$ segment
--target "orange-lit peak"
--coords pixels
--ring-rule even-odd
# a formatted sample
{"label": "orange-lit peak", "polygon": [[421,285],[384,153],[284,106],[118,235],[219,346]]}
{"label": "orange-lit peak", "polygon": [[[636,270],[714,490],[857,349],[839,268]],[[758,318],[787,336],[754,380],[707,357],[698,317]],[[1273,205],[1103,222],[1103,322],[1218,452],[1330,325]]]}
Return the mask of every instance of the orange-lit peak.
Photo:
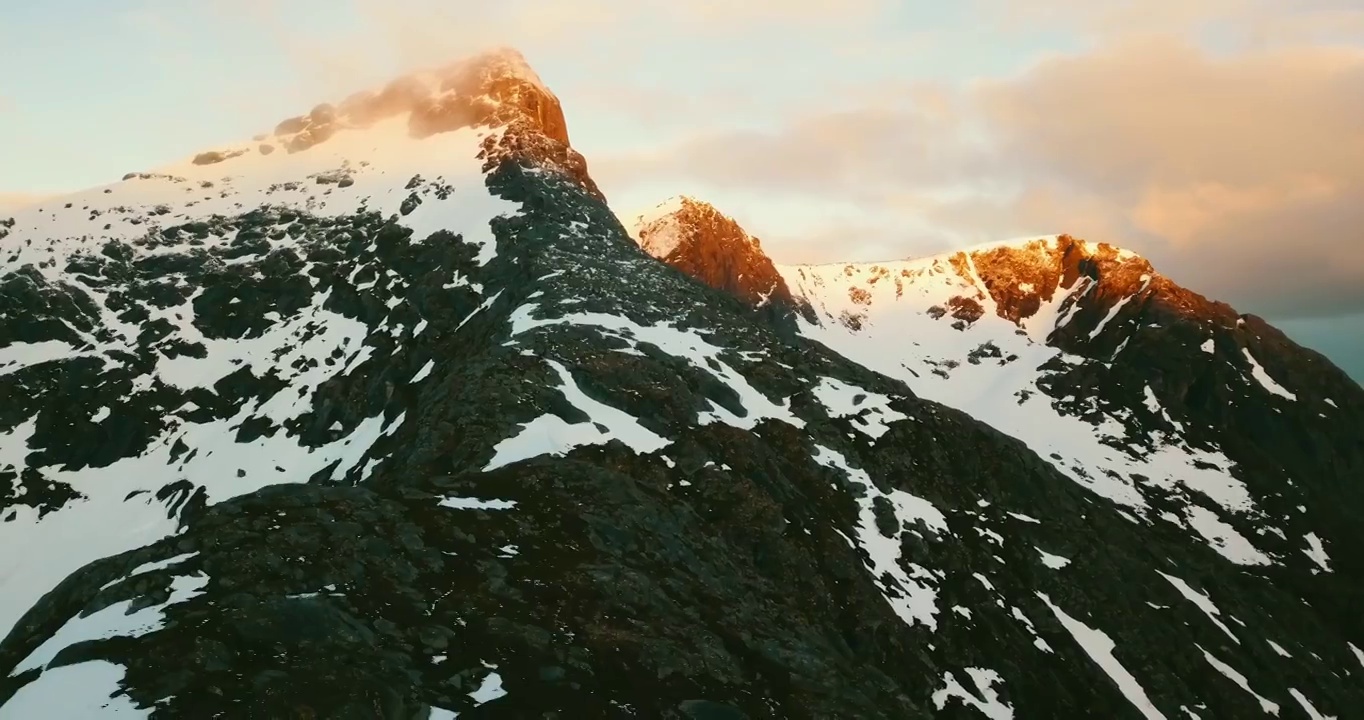
{"label": "orange-lit peak", "polygon": [[408,73],[378,88],[357,91],[337,103],[321,103],[304,114],[279,121],[271,132],[257,136],[253,144],[240,148],[202,153],[194,159],[196,164],[215,164],[246,153],[301,152],[330,139],[338,133],[365,129],[381,122],[405,118],[410,135],[418,138],[468,127],[506,127],[516,125],[568,146],[568,134],[560,102],[535,73],[522,54],[513,48],[499,47],[434,68]]}

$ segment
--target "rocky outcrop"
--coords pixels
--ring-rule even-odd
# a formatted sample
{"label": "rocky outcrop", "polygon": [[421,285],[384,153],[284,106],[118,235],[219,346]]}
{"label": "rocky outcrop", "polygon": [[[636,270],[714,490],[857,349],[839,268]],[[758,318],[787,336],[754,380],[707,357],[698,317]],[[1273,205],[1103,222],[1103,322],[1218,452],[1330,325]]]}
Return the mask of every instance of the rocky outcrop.
{"label": "rocky outcrop", "polygon": [[983,283],[983,289],[996,304],[1000,316],[1015,322],[1031,317],[1057,294],[1076,289],[1076,283],[1085,277],[1090,282],[1103,279],[1094,289],[1099,297],[1120,298],[1141,284],[1141,277],[1155,272],[1144,259],[1104,243],[1094,246],[1066,234],[1054,237],[959,252],[950,258],[953,269],[963,277],[971,277],[973,272]]}
{"label": "rocky outcrop", "polygon": [[797,312],[809,313],[808,305],[795,298],[773,263],[763,250],[759,239],[750,235],[732,219],[708,203],[679,195],[634,218],[631,234],[645,252],[688,276],[738,299],[745,304],[777,317]]}

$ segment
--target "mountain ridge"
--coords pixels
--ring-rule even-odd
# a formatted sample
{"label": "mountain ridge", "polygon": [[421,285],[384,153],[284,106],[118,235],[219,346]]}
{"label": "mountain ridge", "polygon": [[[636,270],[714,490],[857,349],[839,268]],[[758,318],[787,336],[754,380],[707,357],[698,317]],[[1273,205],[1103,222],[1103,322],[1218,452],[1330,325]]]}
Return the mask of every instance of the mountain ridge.
{"label": "mountain ridge", "polygon": [[[1109,498],[1138,508],[1146,506],[1141,480],[1112,483],[1085,477],[1097,467],[1126,475],[1132,458],[1102,456],[1136,441],[1154,452],[1164,445],[1145,439],[1150,432],[1172,432],[1184,443],[1185,467],[1162,466],[1190,488],[1239,487],[1248,468],[1292,467],[1299,478],[1312,477],[1320,445],[1307,437],[1331,437],[1343,453],[1327,462],[1344,464],[1332,474],[1357,502],[1364,499],[1347,478],[1364,472],[1364,450],[1349,429],[1364,424],[1364,392],[1322,356],[1291,341],[1258,318],[1239,314],[1162,276],[1138,254],[1066,235],[1012,240],[897,262],[778,266],[794,293],[813,307],[819,317],[803,319],[801,333],[863,364],[903,380],[919,395],[968,411],[973,416],[1029,441],[1035,451],[1054,457],[1058,468]],[[1190,517],[1202,534],[1235,562],[1265,563],[1270,561],[1222,517]],[[1070,454],[1085,444],[1078,435],[1064,441],[1036,429],[1070,415],[1086,423],[1110,426],[1108,438],[1093,446],[1080,466],[1067,467],[1057,453]],[[1039,395],[1055,405],[1045,421],[1015,409]],[[1021,361],[1037,366],[1017,377],[977,369]],[[984,397],[970,383],[1006,383],[1013,397]],[[1270,407],[1262,410],[1242,401],[1235,385],[1266,398]],[[1349,515],[1325,522],[1351,536]],[[1259,477],[1260,492],[1273,493],[1274,477]],[[1249,507],[1248,494],[1221,510]],[[996,330],[975,329],[993,318],[1003,321]],[[953,376],[967,374],[982,377],[963,386]],[[1234,460],[1223,456],[1222,445],[1234,447]]]}
{"label": "mountain ridge", "polygon": [[[1108,284],[1102,289],[1132,297],[1150,291],[1150,296],[1168,304],[1173,312],[1220,321],[1226,327],[1251,323],[1262,330],[1274,327],[1258,315],[1241,313],[1226,303],[1205,296],[1182,285],[1159,272],[1148,259],[1134,251],[1102,241],[1094,243],[1063,233],[1054,235],[1028,236],[985,242],[930,254],[875,261],[786,264],[774,262],[758,243],[752,246],[758,262],[782,268],[865,268],[872,272],[892,266],[949,263],[962,276],[974,272],[964,264],[970,258],[997,256],[1001,262],[979,283],[977,300],[989,299],[1005,318],[1015,322],[1031,316],[1051,297],[1036,288],[1050,288],[1049,294],[1071,287],[1083,274],[1093,280],[1101,272]],[[686,204],[703,207],[733,224],[724,234],[736,232],[751,238],[737,223],[709,203],[692,196],[674,196],[647,213],[639,214],[630,235],[649,253],[666,262],[668,253],[654,253],[638,236],[642,227],[676,214],[676,208]],[[694,262],[685,268],[675,261],[672,265],[714,287],[725,289],[733,278],[707,280],[705,276],[721,274],[713,270],[698,270]],[[1295,352],[1307,353],[1333,370],[1343,372],[1323,354],[1285,338],[1293,344]],[[1021,269],[1048,276],[1034,283],[1016,277]],[[1040,249],[1053,256],[1054,264],[1036,262]],[[977,315],[977,309],[969,305],[960,311],[967,317]],[[752,303],[751,291],[738,291],[741,298]],[[1061,339],[1074,345],[1073,338]]]}

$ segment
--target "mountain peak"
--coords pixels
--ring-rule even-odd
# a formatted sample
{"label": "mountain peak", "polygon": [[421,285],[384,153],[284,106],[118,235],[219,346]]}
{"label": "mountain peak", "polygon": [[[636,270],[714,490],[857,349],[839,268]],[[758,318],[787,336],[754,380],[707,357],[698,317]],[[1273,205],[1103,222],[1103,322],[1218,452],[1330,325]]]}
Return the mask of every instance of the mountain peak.
{"label": "mountain peak", "polygon": [[1136,253],[1105,243],[1094,243],[1066,234],[1028,239],[1018,239],[980,245],[953,253],[945,258],[961,277],[972,278],[997,309],[998,315],[1017,323],[1033,316],[1060,291],[1074,291],[1082,280],[1116,296],[1131,296],[1149,287],[1157,274],[1148,261]]}
{"label": "mountain peak", "polygon": [[638,214],[630,225],[630,234],[645,252],[709,286],[728,292],[751,306],[763,307],[773,301],[788,307],[792,302],[791,294],[772,261],[762,250],[760,241],[746,232],[737,222],[708,203],[686,195],[679,195],[668,199],[648,211]]}
{"label": "mountain peak", "polygon": [[[544,83],[518,50],[499,46],[447,64],[402,75],[383,86],[355,92],[337,103],[320,103],[306,113],[286,118],[248,143],[203,152],[193,157],[193,165],[215,165],[248,154],[270,155],[278,150],[288,154],[304,152],[343,134],[375,131],[395,127],[409,137],[420,139],[466,128],[501,129],[499,137],[490,139],[485,151],[532,156],[537,164],[561,169],[600,197],[600,192],[587,174],[585,160],[571,146],[560,100]],[[377,145],[384,141],[376,134]]]}
{"label": "mountain peak", "polygon": [[1081,257],[1088,257],[1121,262],[1146,262],[1144,258],[1137,252],[1105,242],[1094,242],[1065,233],[1060,234],[1027,236],[981,243],[965,247],[953,252],[963,252],[978,254],[1000,251],[1008,253],[1030,253],[1034,255],[1056,253],[1068,254],[1073,253]]}
{"label": "mountain peak", "polygon": [[[805,286],[809,278],[842,276],[839,285],[847,285],[851,306],[834,319],[856,330],[867,314],[861,309],[874,303],[874,286],[883,279],[894,288],[894,302],[915,289],[931,295],[943,293],[944,311],[955,324],[966,327],[987,315],[1001,317],[1038,342],[1069,342],[1082,327],[1094,332],[1074,342],[1087,346],[1098,340],[1107,347],[1112,337],[1097,337],[1112,319],[1107,313],[1123,311],[1132,301],[1163,303],[1190,315],[1223,316],[1223,306],[1206,301],[1160,276],[1143,256],[1107,243],[1095,243],[1067,234],[1001,240],[906,260],[883,262],[782,268],[783,273],[794,286]],[[797,296],[809,299],[810,289],[798,290]],[[822,301],[828,315],[828,301]]]}
{"label": "mountain peak", "polygon": [[309,113],[285,119],[276,125],[272,135],[290,151],[302,150],[324,141],[338,130],[365,128],[388,118],[407,116],[409,130],[413,136],[423,137],[464,127],[501,125],[527,119],[543,134],[565,144],[570,144],[560,101],[545,85],[520,52],[502,46],[434,68],[412,72],[394,79],[379,89],[366,89],[352,94],[336,105],[325,103],[312,109]]}
{"label": "mountain peak", "polygon": [[663,261],[689,239],[694,239],[698,230],[704,228],[711,231],[712,239],[719,237],[759,248],[760,242],[748,234],[736,221],[720,212],[711,204],[686,195],[675,195],[649,210],[638,214],[629,227],[630,234],[648,254]]}

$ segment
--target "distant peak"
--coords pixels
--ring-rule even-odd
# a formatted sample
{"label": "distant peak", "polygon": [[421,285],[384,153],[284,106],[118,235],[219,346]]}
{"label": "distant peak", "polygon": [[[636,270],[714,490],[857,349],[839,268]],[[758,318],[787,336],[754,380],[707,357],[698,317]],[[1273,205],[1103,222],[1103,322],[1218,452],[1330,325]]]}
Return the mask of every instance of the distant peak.
{"label": "distant peak", "polygon": [[947,256],[965,253],[973,256],[993,254],[1008,255],[1019,257],[1049,258],[1063,256],[1080,257],[1118,263],[1146,263],[1145,259],[1136,252],[1104,242],[1095,243],[1064,233],[1056,235],[1030,236],[994,241],[964,247],[941,255]]}
{"label": "distant peak", "polygon": [[679,195],[670,198],[647,211],[638,214],[629,226],[631,236],[645,252],[711,287],[725,291],[752,306],[761,308],[771,305],[789,309],[793,302],[789,289],[772,262],[763,252],[760,241],[749,234],[733,219],[706,202],[689,196]]}
{"label": "distant peak", "polygon": [[721,212],[709,203],[686,195],[676,195],[637,215],[627,226],[631,236],[648,254],[663,260],[686,239],[705,236],[713,240],[721,237],[730,242],[741,242],[756,248],[760,248],[760,242],[751,236],[734,220]]}

